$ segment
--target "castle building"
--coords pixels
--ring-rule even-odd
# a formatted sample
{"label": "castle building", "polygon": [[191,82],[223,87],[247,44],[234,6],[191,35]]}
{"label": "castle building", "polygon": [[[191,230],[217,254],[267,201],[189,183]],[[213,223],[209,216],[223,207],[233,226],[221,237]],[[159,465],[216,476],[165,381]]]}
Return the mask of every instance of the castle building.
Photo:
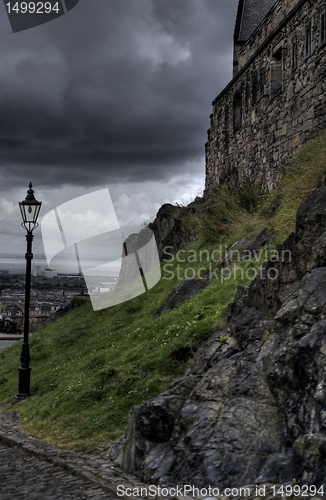
{"label": "castle building", "polygon": [[208,132],[208,141],[205,146],[206,162],[206,191],[223,182],[241,184],[247,179],[257,186],[270,190],[277,186],[284,166],[290,162],[297,147],[326,128],[326,0],[239,0],[234,36],[233,79],[213,102],[213,112],[210,117],[210,128]]}

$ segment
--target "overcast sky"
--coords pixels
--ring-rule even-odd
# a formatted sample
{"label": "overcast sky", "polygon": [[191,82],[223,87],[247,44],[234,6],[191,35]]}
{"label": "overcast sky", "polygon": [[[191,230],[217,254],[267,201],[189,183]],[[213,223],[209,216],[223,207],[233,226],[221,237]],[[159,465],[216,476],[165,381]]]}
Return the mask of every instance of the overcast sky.
{"label": "overcast sky", "polygon": [[[67,14],[47,24],[19,33],[12,34],[3,1],[0,5],[0,190],[0,253],[11,251],[16,254],[24,251],[25,243],[17,202],[25,198],[29,182],[33,182],[36,198],[43,202],[41,216],[51,209],[80,195],[108,187],[120,220],[137,222],[153,217],[162,203],[186,200],[189,193],[195,195],[204,185],[204,152],[212,101],[232,77],[232,46],[237,0],[80,0],[79,4]],[[42,251],[40,234],[35,230],[36,252]]]}

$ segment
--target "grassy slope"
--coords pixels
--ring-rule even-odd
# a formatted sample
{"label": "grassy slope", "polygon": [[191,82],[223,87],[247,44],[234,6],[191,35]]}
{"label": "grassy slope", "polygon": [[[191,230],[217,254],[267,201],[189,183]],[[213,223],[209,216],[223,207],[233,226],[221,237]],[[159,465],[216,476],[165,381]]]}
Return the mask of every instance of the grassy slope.
{"label": "grassy slope", "polygon": [[[284,200],[280,208],[271,218],[267,208],[278,193],[267,195],[255,192],[249,184],[242,190],[223,186],[212,193],[207,212],[199,217],[189,215],[186,209],[180,209],[179,213],[185,224],[193,224],[202,235],[200,241],[181,258],[186,262],[173,261],[162,265],[162,280],[149,292],[130,301],[95,313],[88,302],[45,329],[34,334],[30,341],[31,357],[31,389],[34,397],[19,403],[18,409],[25,422],[25,431],[59,445],[79,447],[88,447],[117,438],[124,432],[130,407],[165,391],[172,380],[182,375],[191,361],[179,362],[174,354],[183,346],[196,347],[216,330],[217,326],[225,323],[227,305],[232,301],[238,285],[249,281],[245,271],[250,267],[258,268],[261,262],[233,263],[237,270],[233,278],[223,281],[214,278],[207,288],[193,299],[177,309],[155,318],[155,312],[175,287],[184,279],[186,272],[197,273],[200,268],[209,269],[211,264],[204,250],[212,251],[244,237],[254,238],[266,226],[274,230],[274,240],[279,243],[293,230],[297,208],[322,178],[326,169],[326,135],[302,147],[294,163],[287,170],[280,190]],[[15,403],[14,397],[17,391],[18,368],[21,345],[17,344],[0,354],[0,403]],[[212,200],[216,200],[218,206],[212,206]]]}

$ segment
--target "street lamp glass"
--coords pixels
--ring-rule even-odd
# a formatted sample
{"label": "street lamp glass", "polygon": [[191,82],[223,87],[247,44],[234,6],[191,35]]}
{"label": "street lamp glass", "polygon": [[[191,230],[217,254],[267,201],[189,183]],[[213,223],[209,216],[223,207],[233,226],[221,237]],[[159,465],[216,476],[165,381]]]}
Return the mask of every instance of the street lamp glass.
{"label": "street lamp glass", "polygon": [[30,183],[25,200],[19,203],[21,214],[23,221],[21,225],[29,232],[33,231],[38,225],[37,221],[40,210],[42,203],[36,200],[34,196],[34,191],[32,188],[32,183]]}

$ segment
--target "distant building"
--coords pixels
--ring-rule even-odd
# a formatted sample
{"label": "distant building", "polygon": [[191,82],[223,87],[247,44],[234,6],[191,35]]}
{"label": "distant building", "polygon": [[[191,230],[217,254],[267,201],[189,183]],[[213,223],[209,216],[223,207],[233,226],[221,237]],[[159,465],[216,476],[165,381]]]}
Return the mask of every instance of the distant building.
{"label": "distant building", "polygon": [[9,306],[4,309],[4,316],[14,319],[18,317],[22,317],[23,315],[23,310],[16,306]]}
{"label": "distant building", "polygon": [[44,276],[44,268],[39,266],[33,266],[33,270],[32,273],[34,277],[43,276]]}
{"label": "distant building", "polygon": [[30,316],[32,317],[39,316],[40,314],[40,308],[39,304],[31,304],[30,307]]}
{"label": "distant building", "polygon": [[52,304],[51,307],[51,312],[55,312],[61,308],[63,306],[60,304]]}
{"label": "distant building", "polygon": [[48,317],[51,313],[51,305],[47,304],[41,304],[40,309],[40,315]]}
{"label": "distant building", "polygon": [[52,278],[57,276],[57,271],[55,269],[51,269],[47,268],[46,270],[45,268],[45,272],[44,276],[47,278]]}
{"label": "distant building", "polygon": [[52,278],[57,276],[57,272],[55,269],[45,268],[44,268],[40,266],[37,266],[33,268],[33,276],[36,277],[42,276],[46,278]]}

